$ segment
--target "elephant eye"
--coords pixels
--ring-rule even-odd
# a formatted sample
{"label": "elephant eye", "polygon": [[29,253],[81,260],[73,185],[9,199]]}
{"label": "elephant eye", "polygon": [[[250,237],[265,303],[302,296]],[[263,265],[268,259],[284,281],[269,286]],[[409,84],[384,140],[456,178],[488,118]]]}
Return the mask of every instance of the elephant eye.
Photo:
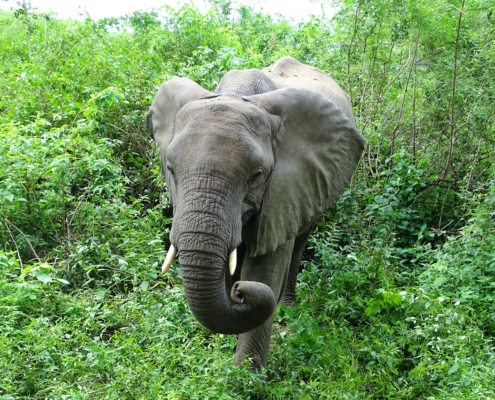
{"label": "elephant eye", "polygon": [[263,174],[263,170],[260,168],[251,176],[248,182],[249,186],[252,186],[256,184],[259,180]]}
{"label": "elephant eye", "polygon": [[166,166],[167,170],[173,175],[175,174],[174,170],[172,166],[168,161],[166,164]]}

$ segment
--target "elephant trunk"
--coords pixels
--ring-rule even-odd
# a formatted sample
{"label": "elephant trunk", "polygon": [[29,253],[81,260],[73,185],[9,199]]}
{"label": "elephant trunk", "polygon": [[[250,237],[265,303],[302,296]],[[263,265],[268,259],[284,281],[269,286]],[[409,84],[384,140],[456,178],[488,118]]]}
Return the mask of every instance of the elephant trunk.
{"label": "elephant trunk", "polygon": [[[276,303],[273,292],[270,287],[260,282],[246,281],[238,281],[232,284],[229,269],[229,256],[236,245],[233,232],[234,228],[226,228],[237,224],[229,224],[224,215],[203,208],[202,210],[178,210],[174,218],[172,230],[174,241],[180,255],[180,261],[186,297],[190,308],[200,323],[215,333],[237,334],[249,331],[260,325],[272,315],[276,307]],[[205,224],[208,228],[201,228],[201,224]],[[240,222],[238,228],[240,234]]]}

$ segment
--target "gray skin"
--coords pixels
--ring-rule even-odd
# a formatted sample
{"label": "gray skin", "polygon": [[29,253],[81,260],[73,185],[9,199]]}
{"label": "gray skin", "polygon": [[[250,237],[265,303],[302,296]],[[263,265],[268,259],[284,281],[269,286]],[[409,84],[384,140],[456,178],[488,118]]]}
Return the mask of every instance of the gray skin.
{"label": "gray skin", "polygon": [[[255,368],[266,366],[273,316],[279,302],[289,305],[294,301],[297,276],[302,253],[315,222],[340,196],[349,183],[363,151],[365,141],[356,129],[350,102],[343,91],[327,74],[316,68],[302,64],[290,57],[284,57],[269,68],[227,72],[213,94],[186,78],[175,78],[161,85],[151,105],[146,122],[147,128],[156,143],[174,213],[170,241],[179,252],[186,297],[191,310],[199,321],[213,332],[239,335],[234,360],[238,364],[249,356]],[[232,277],[228,271],[228,255],[237,247],[238,253],[237,271]]]}

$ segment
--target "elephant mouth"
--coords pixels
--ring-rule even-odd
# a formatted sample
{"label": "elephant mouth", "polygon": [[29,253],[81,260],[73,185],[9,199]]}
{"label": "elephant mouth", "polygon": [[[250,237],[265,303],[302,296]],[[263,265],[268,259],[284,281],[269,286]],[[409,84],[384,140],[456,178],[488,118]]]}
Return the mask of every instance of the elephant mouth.
{"label": "elephant mouth", "polygon": [[[168,252],[165,260],[162,266],[161,274],[165,274],[169,270],[172,264],[176,257],[177,253],[177,249],[172,245],[171,245]],[[229,255],[228,260],[228,267],[230,275],[233,276],[235,273],[237,265],[237,248],[234,248]]]}

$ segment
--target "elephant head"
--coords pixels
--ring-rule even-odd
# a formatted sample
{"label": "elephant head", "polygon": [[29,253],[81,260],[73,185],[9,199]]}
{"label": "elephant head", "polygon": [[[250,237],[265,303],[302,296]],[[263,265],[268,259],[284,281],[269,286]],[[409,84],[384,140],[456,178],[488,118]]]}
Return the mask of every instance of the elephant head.
{"label": "elephant head", "polygon": [[[246,280],[233,281],[236,249],[242,244],[244,257],[257,257],[273,251],[303,230],[308,229],[325,210],[337,200],[349,183],[363,150],[364,143],[352,120],[333,102],[317,91],[300,87],[277,88],[275,84],[263,93],[264,89],[231,94],[212,93],[186,78],[175,78],[160,86],[147,115],[147,128],[156,143],[170,201],[174,210],[170,241],[179,252],[186,297],[193,313],[202,324],[214,332],[231,334],[249,331],[260,325],[272,315],[278,301],[270,287],[264,283]],[[263,75],[260,70],[252,70],[249,76]],[[240,80],[238,87],[244,87]]]}

